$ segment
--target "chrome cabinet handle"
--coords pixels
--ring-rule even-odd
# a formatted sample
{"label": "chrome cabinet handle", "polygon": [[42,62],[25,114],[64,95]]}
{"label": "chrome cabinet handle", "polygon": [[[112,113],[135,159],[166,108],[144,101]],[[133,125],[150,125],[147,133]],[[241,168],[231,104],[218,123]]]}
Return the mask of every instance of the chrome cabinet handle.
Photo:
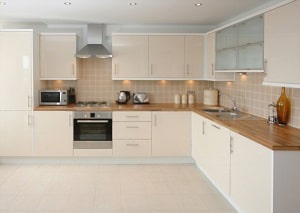
{"label": "chrome cabinet handle", "polygon": [[128,118],[139,118],[139,116],[137,116],[131,115],[133,116],[128,115],[128,116],[125,117]]}
{"label": "chrome cabinet handle", "polygon": [[139,144],[135,144],[137,143],[133,144],[126,144],[126,146],[134,147],[139,146]]}
{"label": "chrome cabinet handle", "polygon": [[75,64],[73,62],[72,67],[72,75],[75,76]]}
{"label": "chrome cabinet handle", "polygon": [[264,61],[264,75],[267,76],[268,72],[267,68],[268,62],[266,58]]}
{"label": "chrome cabinet handle", "polygon": [[205,123],[206,125],[205,121],[202,121],[202,135],[205,135]]}
{"label": "chrome cabinet handle", "polygon": [[158,115],[154,114],[154,127],[158,126],[157,125],[157,116]]}
{"label": "chrome cabinet handle", "polygon": [[220,127],[213,124],[211,124],[211,126],[217,129],[222,129]]}
{"label": "chrome cabinet handle", "polygon": [[126,128],[139,128],[139,126],[126,126]]}
{"label": "chrome cabinet handle", "polygon": [[71,113],[69,115],[69,127],[73,126],[72,125],[72,117],[73,117]]}
{"label": "chrome cabinet handle", "polygon": [[231,135],[230,140],[230,154],[232,154],[234,150],[233,149],[233,137]]}
{"label": "chrome cabinet handle", "polygon": [[114,74],[117,75],[117,64],[115,62],[114,66],[115,70],[114,68]]}

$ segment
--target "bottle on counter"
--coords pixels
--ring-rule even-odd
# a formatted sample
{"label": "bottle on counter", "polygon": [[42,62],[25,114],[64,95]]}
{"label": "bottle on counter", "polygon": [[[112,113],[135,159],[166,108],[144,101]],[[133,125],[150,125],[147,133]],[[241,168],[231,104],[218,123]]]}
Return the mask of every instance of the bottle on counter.
{"label": "bottle on counter", "polygon": [[194,99],[194,94],[190,93],[188,96],[188,104],[194,104],[195,100],[194,102],[195,97]]}
{"label": "bottle on counter", "polygon": [[281,94],[278,100],[276,105],[277,111],[277,119],[278,125],[282,125],[283,126],[287,124],[288,123],[291,106],[290,101],[286,95],[285,91],[285,87],[282,87]]}
{"label": "bottle on counter", "polygon": [[180,104],[181,103],[181,99],[180,94],[176,94],[174,97],[174,103],[176,104]]}

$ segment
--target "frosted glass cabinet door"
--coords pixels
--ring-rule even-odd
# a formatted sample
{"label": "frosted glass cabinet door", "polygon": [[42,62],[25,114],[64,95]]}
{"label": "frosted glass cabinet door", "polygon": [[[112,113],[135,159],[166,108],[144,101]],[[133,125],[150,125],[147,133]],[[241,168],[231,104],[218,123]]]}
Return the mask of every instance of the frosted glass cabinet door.
{"label": "frosted glass cabinet door", "polygon": [[248,45],[240,47],[238,50],[239,56],[238,54],[239,62],[238,69],[263,69],[263,44],[261,43],[257,43],[259,44]]}
{"label": "frosted glass cabinet door", "polygon": [[22,32],[20,31],[10,32],[0,32],[0,98],[1,102],[0,106],[0,110],[30,110],[32,106],[31,107],[32,89],[32,62],[33,40],[33,32]]}
{"label": "frosted glass cabinet door", "polygon": [[263,41],[264,37],[263,39],[264,32],[263,34],[264,29],[263,16],[258,16],[254,18],[253,18],[238,24],[238,44],[239,46],[249,44]]}
{"label": "frosted glass cabinet door", "polygon": [[230,48],[236,46],[237,44],[237,26],[235,25],[229,27],[217,32],[216,35],[216,49],[219,50],[226,48]]}
{"label": "frosted glass cabinet door", "polygon": [[237,65],[237,49],[235,48],[231,48],[233,49],[225,49],[221,51],[218,51],[216,55],[217,55],[216,60],[216,70],[231,70],[236,69]]}

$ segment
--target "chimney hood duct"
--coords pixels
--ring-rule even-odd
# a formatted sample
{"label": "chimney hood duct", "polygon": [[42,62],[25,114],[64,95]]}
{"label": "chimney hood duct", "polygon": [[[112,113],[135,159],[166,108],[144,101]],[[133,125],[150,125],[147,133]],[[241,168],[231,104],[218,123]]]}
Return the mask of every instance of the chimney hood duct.
{"label": "chimney hood duct", "polygon": [[75,56],[78,58],[111,58],[112,54],[106,49],[102,43],[102,30],[103,26],[100,24],[88,24],[87,29],[87,45],[78,51],[77,52]]}

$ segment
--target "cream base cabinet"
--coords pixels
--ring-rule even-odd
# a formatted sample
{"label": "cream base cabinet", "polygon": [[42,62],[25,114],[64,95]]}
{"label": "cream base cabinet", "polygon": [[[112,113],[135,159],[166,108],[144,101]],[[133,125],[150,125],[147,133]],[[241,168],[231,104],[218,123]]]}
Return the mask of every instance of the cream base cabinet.
{"label": "cream base cabinet", "polygon": [[170,79],[175,78],[179,78],[184,76],[184,69],[185,65],[184,60],[184,36],[164,35],[154,35],[149,37],[149,70],[150,78],[166,78]]}
{"label": "cream base cabinet", "polygon": [[299,23],[300,17],[300,1],[295,1],[291,3],[265,13],[264,53],[265,57],[265,69],[266,75],[264,79],[264,85],[270,85],[292,87],[300,88],[300,27]]}
{"label": "cream base cabinet", "polygon": [[114,111],[113,114],[113,156],[118,157],[151,157],[151,112],[127,111]]}
{"label": "cream base cabinet", "polygon": [[148,49],[148,35],[112,35],[112,52],[113,56],[112,61],[112,78],[116,80],[117,79],[131,79],[148,78],[148,54],[149,56]]}
{"label": "cream base cabinet", "polygon": [[203,150],[202,144],[204,141],[204,128],[203,130],[204,119],[203,117],[193,112],[192,113],[192,118],[191,116],[192,122],[192,157],[194,160],[197,166],[200,166],[201,162],[201,154]]}
{"label": "cream base cabinet", "polygon": [[200,153],[200,166],[206,174],[212,181],[224,194],[229,195],[230,191],[230,130],[224,127],[209,120],[205,119],[203,123],[203,139],[201,145],[199,149]]}
{"label": "cream base cabinet", "polygon": [[35,152],[35,156],[48,156],[50,157],[55,156],[59,156],[64,157],[73,156],[73,123],[72,118],[73,120],[72,112],[62,111],[34,111],[34,132]]}
{"label": "cream base cabinet", "polygon": [[27,30],[29,31],[0,31],[0,99],[1,101],[0,106],[0,110],[32,110],[32,85],[33,67],[32,63],[33,59],[33,31]]}
{"label": "cream base cabinet", "polygon": [[234,132],[231,132],[231,197],[239,208],[244,212],[248,212],[265,213],[272,212],[272,163],[273,155],[271,150],[249,139]]}
{"label": "cream base cabinet", "polygon": [[191,129],[190,131],[191,123],[191,116],[190,112],[177,112],[179,111],[173,112],[170,111],[166,112],[152,112],[152,156],[156,157],[183,156],[181,157],[187,156],[191,156]]}
{"label": "cream base cabinet", "polygon": [[1,136],[0,145],[0,156],[12,156],[16,157],[27,156],[32,156],[32,135],[33,131],[32,122],[32,111],[0,111],[0,138]]}
{"label": "cream base cabinet", "polygon": [[76,34],[54,34],[42,33],[40,36],[40,80],[77,80],[76,64],[76,60],[75,56],[76,52]]}

